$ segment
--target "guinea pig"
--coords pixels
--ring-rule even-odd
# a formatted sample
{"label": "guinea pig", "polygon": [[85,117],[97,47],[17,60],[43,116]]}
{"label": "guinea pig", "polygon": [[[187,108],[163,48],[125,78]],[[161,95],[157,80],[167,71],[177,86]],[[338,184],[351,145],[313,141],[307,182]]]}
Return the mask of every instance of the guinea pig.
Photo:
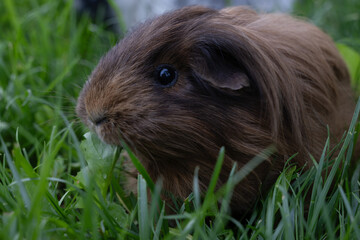
{"label": "guinea pig", "polygon": [[292,155],[297,154],[290,162],[300,167],[312,165],[310,154],[319,160],[328,135],[328,127],[332,144],[337,143],[346,130],[352,117],[355,103],[351,89],[349,73],[345,64],[330,37],[313,25],[284,14],[259,14],[249,8],[235,7],[216,10],[198,6],[191,6],[170,12],[145,22],[126,35],[121,41],[102,57],[81,91],[76,110],[78,115],[86,125],[93,129],[104,142],[119,146],[123,140],[134,152],[154,180],[161,178],[163,182],[163,190],[181,198],[186,198],[192,191],[194,169],[199,166],[199,179],[201,190],[206,191],[220,148],[225,146],[225,158],[218,182],[219,186],[226,182],[235,162],[239,169],[269,146],[275,146],[277,152],[272,154],[235,187],[231,204],[232,212],[246,213],[253,205],[257,198],[273,184],[283,169],[286,162]]}

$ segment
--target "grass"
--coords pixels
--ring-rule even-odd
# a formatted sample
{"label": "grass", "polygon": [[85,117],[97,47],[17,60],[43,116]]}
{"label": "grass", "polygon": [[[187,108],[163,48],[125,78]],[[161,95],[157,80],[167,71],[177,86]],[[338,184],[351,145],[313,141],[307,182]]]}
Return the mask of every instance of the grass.
{"label": "grass", "polygon": [[316,25],[332,36],[338,43],[342,43],[352,47],[359,52],[360,50],[360,2],[357,0],[330,0],[332,1],[324,0],[296,0],[293,14],[307,17]]}
{"label": "grass", "polygon": [[[215,170],[205,197],[200,197],[197,173],[194,177],[194,192],[179,205],[175,215],[165,214],[165,206],[160,197],[161,182],[152,182],[134,155],[129,153],[130,158],[140,170],[137,196],[126,194],[122,186],[122,162],[128,160],[123,153],[127,150],[106,146],[90,133],[82,137],[86,131],[74,116],[74,108],[81,86],[101,55],[118,40],[115,35],[92,23],[86,18],[77,19],[74,13],[72,1],[23,0],[21,5],[11,0],[2,0],[0,4],[0,224],[0,239],[212,239],[360,239],[359,181],[360,167],[349,165],[354,141],[357,137],[357,117],[360,107],[356,108],[353,122],[343,140],[338,146],[339,153],[335,156],[325,143],[322,158],[316,160],[313,168],[305,172],[288,164],[271,191],[259,201],[249,217],[240,221],[230,218],[228,204],[233,186],[246,174],[245,170],[238,172],[232,171],[226,186],[215,192],[215,185],[225,149],[221,149]],[[353,45],[341,40],[339,36],[334,37],[338,40],[338,46],[349,66],[355,89],[360,86],[360,58]],[[334,166],[325,178],[321,174],[330,163]],[[249,163],[250,170],[263,160],[259,158]],[[354,35],[354,42],[360,40]]]}

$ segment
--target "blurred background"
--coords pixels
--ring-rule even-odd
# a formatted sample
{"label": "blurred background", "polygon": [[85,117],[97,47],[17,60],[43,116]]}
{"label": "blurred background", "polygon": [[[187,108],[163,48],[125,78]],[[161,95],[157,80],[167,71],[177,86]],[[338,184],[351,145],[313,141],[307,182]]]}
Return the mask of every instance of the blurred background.
{"label": "blurred background", "polygon": [[267,11],[271,11],[278,10],[287,12],[291,10],[294,4],[294,0],[225,0],[135,0],[131,1],[121,0],[115,0],[111,1],[105,0],[76,0],[76,6],[78,11],[82,12],[86,11],[91,12],[92,16],[96,16],[96,12],[104,11],[107,17],[111,22],[111,17],[108,16],[113,16],[109,7],[108,6],[108,2],[115,4],[119,8],[122,13],[123,20],[127,27],[131,27],[137,23],[141,22],[150,17],[156,16],[168,11],[190,5],[202,5],[217,9],[232,5],[248,5],[258,10]]}
{"label": "blurred background", "polygon": [[[107,27],[111,27],[114,31],[123,32],[130,28],[134,27],[137,23],[145,21],[147,19],[175,9],[190,5],[202,5],[217,9],[220,9],[229,6],[246,5],[260,12],[284,12],[308,18],[315,24],[326,31],[336,39],[341,39],[346,41],[346,38],[360,37],[360,0],[262,0],[134,0],[130,1],[126,0],[76,0],[75,5],[77,12],[81,14],[89,14],[91,18],[104,23]],[[359,42],[351,43],[359,50]]]}

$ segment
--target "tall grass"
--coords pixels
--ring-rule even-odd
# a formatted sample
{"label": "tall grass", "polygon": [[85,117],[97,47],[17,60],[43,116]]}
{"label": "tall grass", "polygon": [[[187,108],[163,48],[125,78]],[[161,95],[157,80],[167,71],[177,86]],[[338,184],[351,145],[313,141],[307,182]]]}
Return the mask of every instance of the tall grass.
{"label": "tall grass", "polygon": [[[20,4],[11,0],[2,0],[0,4],[0,205],[0,239],[216,239],[360,239],[359,185],[360,167],[350,163],[354,141],[357,137],[357,119],[360,109],[358,104],[349,130],[337,147],[336,155],[326,142],[321,159],[314,159],[314,167],[307,171],[287,165],[270,192],[259,200],[249,216],[243,219],[231,218],[229,203],[233,187],[248,173],[244,170],[231,172],[228,182],[220,189],[215,189],[218,174],[221,169],[225,149],[219,149],[219,157],[207,192],[203,196],[199,190],[197,171],[194,175],[193,193],[177,205],[176,212],[170,215],[165,211],[166,207],[160,198],[161,182],[153,182],[131,151],[107,146],[90,133],[83,135],[85,131],[77,121],[73,113],[77,95],[82,84],[100,56],[116,41],[116,36],[91,23],[87,18],[78,19],[74,14],[72,1],[23,0]],[[124,180],[123,161],[132,161],[141,174],[138,178],[137,196],[125,192],[122,184]],[[338,46],[350,67],[355,86],[360,86],[356,79],[360,79],[360,64],[356,64],[359,54],[344,44]],[[261,162],[262,158],[255,158],[246,169],[251,169]],[[329,171],[328,164],[334,165]]]}

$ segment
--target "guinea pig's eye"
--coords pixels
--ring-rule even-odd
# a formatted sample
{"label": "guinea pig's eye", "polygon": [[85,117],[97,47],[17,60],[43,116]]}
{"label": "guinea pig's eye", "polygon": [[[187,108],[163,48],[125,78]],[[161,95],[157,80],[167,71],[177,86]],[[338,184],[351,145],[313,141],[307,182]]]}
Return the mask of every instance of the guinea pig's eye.
{"label": "guinea pig's eye", "polygon": [[173,86],[176,82],[178,77],[178,74],[175,68],[170,65],[166,64],[162,64],[157,67],[155,73],[155,78],[158,83],[162,86],[165,87],[169,87]]}

